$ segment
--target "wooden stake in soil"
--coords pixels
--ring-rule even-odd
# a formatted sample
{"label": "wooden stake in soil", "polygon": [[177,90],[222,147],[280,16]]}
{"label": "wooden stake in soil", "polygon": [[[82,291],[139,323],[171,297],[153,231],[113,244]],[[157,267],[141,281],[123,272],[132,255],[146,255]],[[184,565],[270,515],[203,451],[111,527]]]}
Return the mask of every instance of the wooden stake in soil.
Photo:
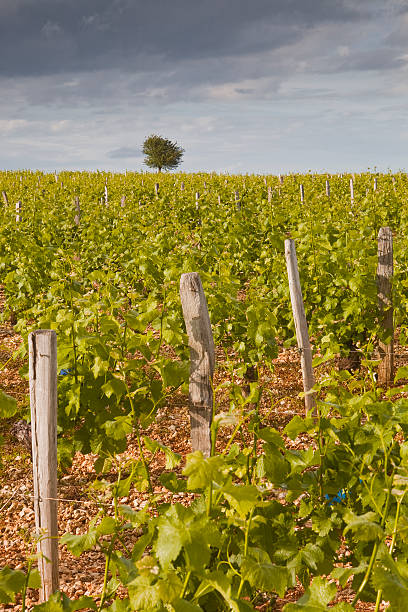
{"label": "wooden stake in soil", "polygon": [[[295,325],[298,348],[300,352],[303,383],[305,393],[309,392],[315,384],[315,380],[312,365],[312,356],[302,294],[299,275],[296,253],[294,240],[288,238],[285,242],[285,253],[291,302]],[[306,411],[315,408],[315,399],[313,394],[305,395],[305,403]]]}
{"label": "wooden stake in soil", "polygon": [[330,197],[330,184],[329,180],[326,180],[326,184],[325,182],[326,188],[326,196],[329,197]]}
{"label": "wooden stake in soil", "polygon": [[389,227],[383,227],[379,229],[378,240],[378,258],[377,275],[378,303],[383,327],[385,334],[385,342],[379,342],[379,353],[382,360],[378,367],[378,383],[385,385],[389,385],[392,381],[393,377],[394,359],[393,361],[394,345],[393,312],[392,301],[393,254],[393,243],[392,232]]}
{"label": "wooden stake in soil", "polygon": [[156,197],[158,197],[159,191],[159,183],[155,183],[155,193]]}
{"label": "wooden stake in soil", "polygon": [[301,203],[304,204],[304,188],[303,184],[300,184],[300,195]]}
{"label": "wooden stake in soil", "polygon": [[79,197],[77,196],[75,196],[74,203],[76,209],[76,213],[77,213],[74,218],[74,223],[78,226],[80,222],[81,213]]}
{"label": "wooden stake in soil", "polygon": [[33,468],[34,496],[34,502],[36,529],[39,540],[37,549],[40,554],[39,563],[39,569],[42,585],[40,593],[40,601],[46,601],[59,587],[58,557],[57,480],[57,340],[55,331],[47,330],[38,330],[29,334],[29,367]]}
{"label": "wooden stake in soil", "polygon": [[190,368],[189,391],[191,434],[192,451],[200,450],[205,456],[209,456],[211,452],[211,427],[213,404],[212,380],[215,364],[215,350],[210,320],[205,296],[199,274],[194,272],[181,275],[180,284],[180,295],[184,319],[189,340],[190,354]]}
{"label": "wooden stake in soil", "polygon": [[235,191],[234,197],[236,209],[239,211],[241,210],[241,202],[239,196],[239,190]]}
{"label": "wooden stake in soil", "polygon": [[21,214],[22,204],[20,200],[16,203],[16,221],[17,223],[21,221]]}
{"label": "wooden stake in soil", "polygon": [[354,187],[353,178],[350,178],[350,195],[351,203],[354,203]]}
{"label": "wooden stake in soil", "polygon": [[8,205],[8,199],[6,191],[2,191],[2,195],[3,201],[5,205]]}
{"label": "wooden stake in soil", "polygon": [[272,199],[272,187],[270,186],[268,186],[268,203],[271,203]]}

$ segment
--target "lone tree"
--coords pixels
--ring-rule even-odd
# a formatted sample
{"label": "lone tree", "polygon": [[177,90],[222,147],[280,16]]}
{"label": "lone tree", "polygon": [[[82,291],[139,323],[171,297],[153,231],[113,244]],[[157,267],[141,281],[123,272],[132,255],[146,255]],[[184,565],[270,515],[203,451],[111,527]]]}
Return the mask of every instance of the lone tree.
{"label": "lone tree", "polygon": [[176,142],[173,142],[158,135],[151,135],[144,140],[142,151],[146,156],[144,161],[146,165],[153,168],[157,168],[159,173],[163,169],[167,170],[176,168],[181,163],[184,149],[178,146]]}

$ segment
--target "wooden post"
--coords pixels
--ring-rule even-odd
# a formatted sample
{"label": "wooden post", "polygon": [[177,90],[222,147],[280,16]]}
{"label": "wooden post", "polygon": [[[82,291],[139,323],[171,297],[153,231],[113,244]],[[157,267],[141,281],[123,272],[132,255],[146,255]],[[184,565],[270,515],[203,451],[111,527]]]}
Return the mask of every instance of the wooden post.
{"label": "wooden post", "polygon": [[353,178],[350,178],[350,193],[351,203],[354,203],[354,187]]}
{"label": "wooden post", "polygon": [[74,221],[77,226],[79,225],[80,221],[81,213],[79,197],[77,196],[75,196],[74,203],[76,209],[76,213],[77,213],[74,218]]}
{"label": "wooden post", "polygon": [[271,203],[272,199],[272,187],[270,186],[268,186],[268,203]]}
{"label": "wooden post", "polygon": [[304,188],[303,184],[300,184],[300,194],[301,204],[304,204]]}
{"label": "wooden post", "polygon": [[330,197],[330,185],[329,180],[326,180],[326,196],[329,197]]}
{"label": "wooden post", "polygon": [[108,190],[107,185],[105,182],[104,193],[105,205],[108,206]]}
{"label": "wooden post", "polygon": [[239,198],[239,190],[235,191],[234,197],[235,201],[236,209],[240,211],[241,209],[241,202]]}
{"label": "wooden post", "polygon": [[58,521],[57,514],[58,510],[57,471],[57,339],[55,331],[47,330],[37,330],[29,334],[29,367],[33,468],[34,496],[34,504],[37,535],[39,539],[37,547],[39,554],[39,569],[42,585],[40,593],[40,601],[46,601],[59,587],[58,556]]}
{"label": "wooden post", "polygon": [[[286,260],[290,294],[298,347],[300,352],[303,383],[305,393],[309,392],[315,384],[315,379],[312,366],[312,356],[307,323],[305,315],[302,293],[301,288],[295,246],[293,239],[287,239],[285,242],[285,254]],[[313,394],[305,395],[305,403],[306,411],[315,408],[315,399]]]}
{"label": "wooden post", "polygon": [[21,221],[21,214],[22,204],[20,200],[16,203],[16,221],[17,223]]}
{"label": "wooden post", "polygon": [[121,207],[124,208],[126,203],[126,197],[124,194],[121,198]]}
{"label": "wooden post", "polygon": [[201,450],[205,456],[209,456],[211,452],[211,426],[213,406],[213,399],[212,380],[215,364],[215,350],[207,304],[200,277],[197,272],[181,274],[180,283],[180,298],[189,341],[190,353],[190,369],[189,392],[191,434],[192,451]]}
{"label": "wooden post", "polygon": [[201,193],[197,192],[195,194],[195,205],[197,211],[199,208],[199,202],[200,194]]}
{"label": "wooden post", "polygon": [[217,200],[218,198],[218,205],[221,205],[221,197],[219,194]]}
{"label": "wooden post", "polygon": [[375,176],[374,181],[374,185],[373,187],[374,191],[377,191],[377,187],[378,183],[377,184],[377,179]]}
{"label": "wooden post", "polygon": [[381,320],[385,334],[385,342],[379,341],[379,351],[381,362],[378,367],[378,383],[388,385],[392,382],[393,377],[394,361],[393,357],[394,349],[394,339],[393,318],[392,295],[393,261],[393,243],[392,232],[389,227],[381,227],[378,236],[378,259],[377,274],[378,302]]}
{"label": "wooden post", "polygon": [[155,193],[156,197],[158,197],[159,191],[159,183],[155,183]]}
{"label": "wooden post", "polygon": [[2,191],[2,195],[3,201],[5,205],[8,205],[8,199],[6,191]]}

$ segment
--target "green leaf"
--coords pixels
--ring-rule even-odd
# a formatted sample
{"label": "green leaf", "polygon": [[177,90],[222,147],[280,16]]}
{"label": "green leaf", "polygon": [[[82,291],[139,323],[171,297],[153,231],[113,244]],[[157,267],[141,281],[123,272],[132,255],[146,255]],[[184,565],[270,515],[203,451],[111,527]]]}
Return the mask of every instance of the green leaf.
{"label": "green leaf", "polygon": [[261,439],[267,442],[280,448],[284,448],[284,442],[281,437],[280,433],[272,427],[266,427],[261,429],[260,429],[258,434]]}
{"label": "green leaf", "polygon": [[353,531],[354,536],[357,541],[370,541],[382,538],[383,536],[383,529],[375,520],[377,517],[376,513],[372,512],[368,512],[362,515],[358,516],[351,512],[349,512],[344,516],[347,525],[343,532],[345,536],[349,531]]}
{"label": "green leaf", "polygon": [[256,507],[260,500],[260,493],[256,487],[252,485],[238,485],[228,484],[222,488],[223,495],[242,518],[245,518],[249,513],[252,510]]}
{"label": "green leaf", "polygon": [[271,563],[269,557],[264,551],[260,551],[257,559],[252,558],[253,551],[251,549],[251,557],[244,558],[241,568],[242,577],[249,582],[252,587],[263,591],[272,592],[276,592],[280,597],[284,597],[285,592],[288,585],[288,572],[286,567],[281,567]]}
{"label": "green leaf", "polygon": [[337,589],[335,583],[329,583],[324,579],[320,577],[313,578],[311,585],[306,590],[304,595],[295,603],[286,604],[283,609],[284,612],[296,612],[301,609],[305,612],[319,612],[327,610],[327,605],[333,600],[336,595]]}
{"label": "green leaf", "polygon": [[2,390],[0,388],[0,418],[9,418],[15,415],[17,411],[17,402],[14,398],[7,394]]}
{"label": "green leaf", "polygon": [[95,545],[97,540],[97,534],[95,530],[91,530],[83,535],[76,535],[67,533],[62,536],[61,541],[60,539],[61,544],[65,544],[70,552],[75,556],[79,557],[82,552],[92,549]]}
{"label": "green leaf", "polygon": [[113,518],[109,516],[104,516],[101,521],[97,527],[96,530],[97,535],[110,535],[114,533],[115,533],[117,526],[118,526],[114,518]]}
{"label": "green leaf", "polygon": [[84,610],[88,609],[97,610],[97,606],[95,602],[91,597],[83,596],[76,600],[70,600],[65,594],[58,592],[52,594],[46,602],[33,607],[33,612],[75,612],[79,610]]}
{"label": "green leaf", "polygon": [[166,460],[165,469],[173,469],[179,465],[181,461],[181,455],[172,451],[169,447],[164,445],[157,440],[153,440],[145,435],[144,440],[146,447],[149,451],[153,453],[160,449],[165,454]]}
{"label": "green leaf", "polygon": [[388,553],[381,559],[381,564],[377,563],[373,571],[373,583],[376,589],[383,591],[383,599],[389,601],[392,607],[391,609],[396,611],[408,609],[408,564],[404,561],[395,562]]}
{"label": "green leaf", "polygon": [[169,490],[175,493],[177,493],[186,491],[187,484],[186,480],[182,479],[178,479],[174,472],[165,472],[160,475],[159,479],[162,484]]}
{"label": "green leaf", "polygon": [[13,570],[6,566],[0,570],[0,602],[5,604],[10,602],[14,602],[16,593],[20,593],[24,585],[25,581],[25,577],[24,573],[18,570]]}
{"label": "green leaf", "polygon": [[145,610],[152,611],[160,604],[160,596],[159,589],[157,584],[152,584],[153,579],[153,575],[140,575],[127,585],[128,587],[129,597],[132,610],[136,610],[141,611]]}
{"label": "green leaf", "polygon": [[183,471],[184,475],[188,476],[187,487],[192,490],[204,489],[213,481],[219,482],[223,480],[223,472],[226,467],[225,459],[219,455],[207,458],[203,455],[201,451],[196,451],[187,456],[186,465]]}
{"label": "green leaf", "polygon": [[203,609],[198,605],[183,599],[178,599],[172,602],[172,607],[174,608],[174,612],[203,612]]}
{"label": "green leaf", "polygon": [[299,433],[306,432],[308,428],[308,424],[306,419],[302,419],[299,415],[295,415],[291,420],[285,427],[283,431],[291,440],[295,440]]}

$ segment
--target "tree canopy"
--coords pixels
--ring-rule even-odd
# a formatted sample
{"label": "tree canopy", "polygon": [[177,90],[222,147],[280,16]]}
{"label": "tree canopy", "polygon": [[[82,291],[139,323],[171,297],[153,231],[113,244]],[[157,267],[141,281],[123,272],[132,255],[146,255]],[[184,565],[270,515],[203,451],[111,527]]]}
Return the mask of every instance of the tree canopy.
{"label": "tree canopy", "polygon": [[164,138],[158,135],[153,134],[146,138],[143,144],[142,151],[146,156],[144,161],[146,165],[153,168],[157,168],[160,173],[162,169],[167,170],[176,168],[181,163],[184,149],[177,145],[177,143]]}

